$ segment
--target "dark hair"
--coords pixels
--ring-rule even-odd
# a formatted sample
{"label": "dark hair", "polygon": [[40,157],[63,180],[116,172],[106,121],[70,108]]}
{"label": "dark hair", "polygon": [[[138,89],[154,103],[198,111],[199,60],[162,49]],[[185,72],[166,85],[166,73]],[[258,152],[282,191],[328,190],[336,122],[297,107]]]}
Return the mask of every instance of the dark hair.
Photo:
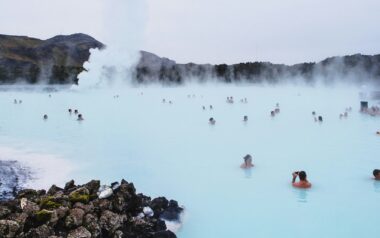
{"label": "dark hair", "polygon": [[249,154],[247,154],[247,155],[242,158],[245,160],[245,161],[252,158],[253,157]]}
{"label": "dark hair", "polygon": [[376,176],[380,174],[380,170],[379,169],[375,169],[374,171],[373,169],[373,175]]}
{"label": "dark hair", "polygon": [[305,171],[301,171],[297,174],[299,175],[299,179],[302,181],[306,180],[306,178],[307,176]]}

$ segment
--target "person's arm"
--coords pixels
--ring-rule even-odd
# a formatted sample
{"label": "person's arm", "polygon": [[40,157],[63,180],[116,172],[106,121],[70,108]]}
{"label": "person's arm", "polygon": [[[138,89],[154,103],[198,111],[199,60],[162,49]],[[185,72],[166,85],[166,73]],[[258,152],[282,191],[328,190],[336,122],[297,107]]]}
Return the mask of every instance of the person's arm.
{"label": "person's arm", "polygon": [[293,175],[292,183],[294,184],[298,175],[298,174],[294,172],[292,175]]}

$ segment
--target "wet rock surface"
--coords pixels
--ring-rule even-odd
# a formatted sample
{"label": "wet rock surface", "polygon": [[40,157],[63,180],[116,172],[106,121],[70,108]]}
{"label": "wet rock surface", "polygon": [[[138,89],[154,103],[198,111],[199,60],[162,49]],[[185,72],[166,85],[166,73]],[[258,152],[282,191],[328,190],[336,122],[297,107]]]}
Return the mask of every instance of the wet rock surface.
{"label": "wet rock surface", "polygon": [[[175,234],[168,230],[164,220],[180,222],[180,215],[183,211],[176,201],[161,197],[153,199],[142,194],[136,194],[136,190],[133,184],[123,180],[119,183],[101,188],[99,181],[93,180],[86,184],[78,186],[73,181],[69,181],[63,189],[53,185],[47,192],[43,190],[24,189],[18,192],[13,199],[4,200],[0,202],[0,237],[23,237],[27,238],[42,237],[65,237],[76,238],[81,237],[86,238],[94,237],[147,238],[176,238]],[[99,198],[99,194],[105,189],[112,189],[112,194],[105,198]]]}

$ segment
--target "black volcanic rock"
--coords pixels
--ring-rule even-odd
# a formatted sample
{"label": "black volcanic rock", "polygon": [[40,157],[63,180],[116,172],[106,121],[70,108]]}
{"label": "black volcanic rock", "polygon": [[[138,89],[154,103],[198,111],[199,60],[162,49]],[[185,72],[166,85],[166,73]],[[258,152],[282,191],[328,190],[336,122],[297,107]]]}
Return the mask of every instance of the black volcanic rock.
{"label": "black volcanic rock", "polygon": [[0,35],[0,84],[10,84],[23,82],[30,84],[38,83],[55,84],[72,84],[78,82],[78,74],[84,70],[83,66],[84,62],[88,61],[90,54],[90,49],[97,48],[102,49],[104,45],[90,36],[83,34],[74,34],[66,36],[58,36],[45,40],[41,40],[24,36],[18,36]]}
{"label": "black volcanic rock", "polygon": [[[101,199],[92,190],[99,186],[100,182],[94,180],[84,185],[75,185],[74,181],[69,181],[63,190],[53,185],[47,194],[30,189],[20,191],[15,198],[5,201],[0,201],[0,237],[65,237],[69,238],[84,237],[115,237],[128,238],[133,237],[156,238],[176,238],[175,234],[167,229],[164,220],[173,220],[180,222],[180,214],[183,210],[176,201],[162,197],[151,199],[141,194],[137,194],[133,184],[123,180],[118,188],[114,187],[112,196]],[[150,213],[154,209],[154,214]]]}

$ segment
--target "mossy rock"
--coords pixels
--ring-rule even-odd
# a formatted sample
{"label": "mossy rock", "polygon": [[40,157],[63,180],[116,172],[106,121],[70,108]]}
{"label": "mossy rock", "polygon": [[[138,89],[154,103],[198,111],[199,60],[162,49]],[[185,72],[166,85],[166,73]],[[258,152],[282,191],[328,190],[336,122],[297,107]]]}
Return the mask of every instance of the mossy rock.
{"label": "mossy rock", "polygon": [[90,199],[90,195],[86,194],[81,194],[77,192],[74,192],[69,195],[69,201],[73,203],[79,202],[85,204],[87,204],[88,203]]}
{"label": "mossy rock", "polygon": [[18,192],[17,196],[19,199],[24,198],[31,199],[37,197],[38,195],[37,191],[32,189],[23,189]]}
{"label": "mossy rock", "polygon": [[47,197],[42,199],[40,203],[40,207],[44,209],[54,209],[58,208],[63,205],[62,204],[55,201],[54,202],[54,197],[50,196]]}
{"label": "mossy rock", "polygon": [[50,220],[52,216],[52,212],[44,209],[40,211],[38,211],[35,213],[36,219],[38,222],[43,223],[44,223]]}
{"label": "mossy rock", "polygon": [[91,194],[89,197],[90,201],[94,200],[98,198],[98,195],[94,194]]}

